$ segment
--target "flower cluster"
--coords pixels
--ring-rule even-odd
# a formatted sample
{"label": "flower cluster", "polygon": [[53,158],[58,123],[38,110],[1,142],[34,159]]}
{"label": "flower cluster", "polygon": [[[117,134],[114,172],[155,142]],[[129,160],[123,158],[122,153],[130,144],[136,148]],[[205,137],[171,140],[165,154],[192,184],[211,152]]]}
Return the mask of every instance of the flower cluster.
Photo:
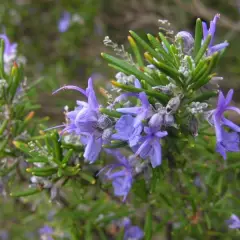
{"label": "flower cluster", "polygon": [[[65,86],[53,93],[64,89],[77,90],[85,97],[87,101],[77,101],[77,107],[72,111],[66,112],[67,122],[59,127],[65,127],[60,133],[79,136],[81,143],[85,146],[83,156],[88,163],[95,163],[102,151],[115,157],[117,162],[106,166],[99,172],[104,174],[107,180],[111,180],[115,196],[122,196],[125,201],[134,181],[149,164],[154,168],[160,166],[164,158],[168,159],[168,153],[176,140],[181,135],[188,137],[198,137],[198,125],[208,121],[214,128],[216,133],[216,151],[226,159],[226,153],[230,151],[239,151],[239,137],[240,127],[235,124],[224,116],[225,111],[234,111],[240,114],[240,109],[230,106],[234,90],[229,91],[226,98],[220,90],[217,106],[213,111],[208,100],[216,95],[216,91],[207,93],[205,87],[214,77],[212,71],[219,56],[219,52],[229,45],[225,42],[217,45],[213,45],[217,21],[220,17],[218,13],[211,22],[208,31],[206,22],[197,21],[196,32],[201,30],[202,34],[197,33],[194,38],[190,33],[183,31],[179,32],[171,44],[162,33],[159,33],[160,40],[148,35],[149,40],[153,48],[145,42],[134,32],[130,32],[132,36],[128,38],[136,56],[137,62],[133,64],[105,54],[101,55],[120,71],[116,76],[116,81],[112,80],[111,98],[106,107],[99,105],[93,86],[91,77],[88,81],[88,86],[86,90],[75,86]],[[139,56],[140,52],[136,47],[136,42],[148,51],[144,56],[148,64],[144,67],[144,62]],[[121,147],[125,150],[126,157],[121,152]],[[186,129],[186,121],[190,122]],[[203,39],[196,38],[203,35]],[[115,94],[115,100],[112,98]]]}

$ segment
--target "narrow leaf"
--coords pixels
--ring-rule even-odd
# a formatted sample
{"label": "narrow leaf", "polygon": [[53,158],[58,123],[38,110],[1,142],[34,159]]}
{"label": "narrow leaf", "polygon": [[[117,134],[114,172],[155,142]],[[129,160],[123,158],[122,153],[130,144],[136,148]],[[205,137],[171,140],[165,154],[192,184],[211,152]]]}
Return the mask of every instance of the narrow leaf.
{"label": "narrow leaf", "polygon": [[132,36],[136,41],[139,45],[140,45],[154,57],[159,60],[161,60],[162,59],[160,55],[148,44],[140,37],[134,32],[133,31],[129,31]]}
{"label": "narrow leaf", "polygon": [[199,62],[206,51],[208,47],[211,40],[211,35],[209,34],[205,40],[202,46],[198,52],[195,58],[195,63],[198,64],[198,62]]}
{"label": "narrow leaf", "polygon": [[95,184],[96,183],[96,179],[88,173],[84,172],[81,171],[79,174],[81,177],[83,179],[87,181],[92,184]]}
{"label": "narrow leaf", "polygon": [[144,239],[149,240],[153,239],[152,238],[152,210],[150,206],[146,214],[145,225],[144,227],[145,237]]}
{"label": "narrow leaf", "polygon": [[129,85],[121,84],[115,81],[112,81],[112,84],[117,87],[130,92],[136,92],[141,93],[139,92],[144,92],[149,96],[153,97],[157,99],[161,102],[163,103],[167,103],[169,101],[169,97],[168,96],[163,94],[156,91],[143,89],[137,88],[134,87]]}
{"label": "narrow leaf", "polygon": [[128,39],[131,46],[134,54],[136,58],[136,60],[138,64],[140,67],[144,66],[144,65],[141,54],[137,45],[133,38],[130,36],[128,36]]}
{"label": "narrow leaf", "polygon": [[38,188],[34,188],[24,191],[20,192],[16,192],[10,193],[10,196],[15,197],[23,197],[33,195],[38,193],[42,191],[42,189]]}
{"label": "narrow leaf", "polygon": [[196,21],[195,30],[195,34],[194,49],[194,56],[198,56],[197,55],[201,47],[201,43],[203,38],[202,26],[202,22],[200,18],[199,17]]}
{"label": "narrow leaf", "polygon": [[217,91],[213,91],[211,92],[207,92],[193,98],[189,101],[189,103],[194,102],[203,102],[208,100],[213,97],[217,96],[218,92]]}
{"label": "narrow leaf", "polygon": [[105,114],[111,117],[118,118],[119,118],[123,115],[122,114],[114,110],[110,110],[106,108],[100,108],[100,112]]}
{"label": "narrow leaf", "polygon": [[114,57],[107,54],[101,53],[103,54],[101,54],[103,58],[112,64],[117,66],[118,67],[119,67],[125,71],[125,73],[134,75],[136,77],[140,80],[146,80],[149,84],[153,84],[154,83],[152,78],[151,78],[142,72],[140,71],[135,67],[129,64],[124,61]]}

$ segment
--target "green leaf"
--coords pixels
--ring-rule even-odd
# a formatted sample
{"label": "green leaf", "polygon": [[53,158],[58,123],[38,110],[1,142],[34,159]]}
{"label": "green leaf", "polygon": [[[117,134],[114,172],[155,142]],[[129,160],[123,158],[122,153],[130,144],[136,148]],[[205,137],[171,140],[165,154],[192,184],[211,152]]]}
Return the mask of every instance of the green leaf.
{"label": "green leaf", "polygon": [[167,48],[168,52],[172,54],[173,56],[173,53],[171,49],[171,45],[170,44],[163,34],[160,32],[159,31],[159,36],[161,39],[165,47]]}
{"label": "green leaf", "polygon": [[177,65],[178,67],[179,63],[177,59],[175,54],[174,53],[172,48],[170,44],[163,34],[160,32],[159,31],[159,35],[164,45],[167,49],[168,54],[170,54],[173,60],[172,61],[176,67]]}
{"label": "green leaf", "polygon": [[34,162],[38,163],[36,162],[40,163],[38,162],[47,163],[48,163],[48,159],[46,157],[42,157],[41,156],[37,157],[28,159],[25,160],[29,163],[36,163]]}
{"label": "green leaf", "polygon": [[136,60],[139,66],[141,67],[145,66],[144,65],[141,54],[140,53],[139,49],[136,43],[132,37],[130,36],[129,35],[128,39],[131,46],[134,54],[136,58]]}
{"label": "green leaf", "polygon": [[108,116],[116,118],[119,118],[123,115],[122,114],[116,111],[107,109],[108,108],[100,108],[100,110],[99,111],[104,114],[108,115]]}
{"label": "green leaf", "polygon": [[211,229],[211,221],[207,213],[205,213],[204,216],[207,224],[207,228],[210,229]]}
{"label": "green leaf", "polygon": [[124,72],[127,74],[131,74],[133,75],[140,80],[145,80],[150,84],[154,84],[154,83],[153,79],[148,76],[142,72],[140,71],[135,67],[124,61],[109,55],[104,53],[101,54],[103,58],[112,64],[117,66],[119,68]]}
{"label": "green leaf", "polygon": [[0,152],[5,149],[6,146],[8,142],[8,138],[4,138],[0,143]]}
{"label": "green leaf", "polygon": [[32,173],[52,173],[52,174],[57,172],[57,168],[55,167],[43,167],[41,168],[27,168],[26,171]]}
{"label": "green leaf", "polygon": [[100,240],[108,240],[108,239],[101,227],[97,227],[99,226],[96,227],[100,238]]}
{"label": "green leaf", "polygon": [[5,75],[4,66],[4,56],[5,44],[3,39],[1,39],[0,42],[0,75],[1,79],[5,79],[6,80],[8,79],[6,73]]}
{"label": "green leaf", "polygon": [[154,49],[158,49],[162,50],[162,47],[160,42],[158,42],[160,41],[156,39],[153,35],[149,34],[147,34],[148,40],[149,40],[151,44]]}
{"label": "green leaf", "polygon": [[53,142],[53,150],[54,156],[53,160],[56,164],[61,165],[62,156],[62,152],[61,143],[59,140],[60,138],[59,134],[55,131],[53,131],[50,136]]}
{"label": "green leaf", "polygon": [[124,141],[117,140],[113,140],[112,139],[111,144],[104,144],[103,147],[106,148],[112,149],[124,147],[128,145],[128,143]]}
{"label": "green leaf", "polygon": [[148,194],[146,184],[144,179],[138,179],[133,185],[133,191],[137,197],[139,197],[142,201],[146,202],[148,198]]}
{"label": "green leaf", "polygon": [[10,120],[7,119],[3,120],[3,121],[0,127],[0,135],[2,135],[7,126],[7,124],[9,121]]}
{"label": "green leaf", "polygon": [[112,84],[117,87],[130,92],[141,93],[139,92],[144,92],[149,96],[153,97],[160,101],[160,102],[165,104],[166,103],[169,101],[169,97],[168,96],[153,90],[148,90],[144,89],[136,88],[133,86],[122,84],[119,83],[115,81],[112,81]]}
{"label": "green leaf", "polygon": [[0,176],[3,177],[5,176],[15,169],[16,169],[16,167],[18,163],[18,161],[15,161],[11,166],[6,169],[2,169],[0,172]]}
{"label": "green leaf", "polygon": [[69,149],[69,150],[64,157],[62,161],[62,164],[67,164],[69,160],[73,153],[73,149]]}
{"label": "green leaf", "polygon": [[162,59],[160,55],[149,45],[140,37],[134,32],[133,31],[129,31],[132,36],[136,41],[139,45],[140,45],[146,50],[155,58],[159,60],[161,60]]}
{"label": "green leaf", "polygon": [[212,36],[209,34],[205,40],[203,44],[197,54],[195,58],[195,61],[196,65],[197,65],[206,51],[208,47],[211,40]]}
{"label": "green leaf", "polygon": [[193,82],[197,82],[204,74],[205,76],[206,71],[207,73],[208,65],[205,63],[202,67],[200,71],[199,70],[195,76],[193,76],[192,81]]}
{"label": "green leaf", "polygon": [[31,148],[26,144],[22,142],[18,141],[13,141],[14,146],[19,149],[23,152],[27,154],[32,156]]}
{"label": "green leaf", "polygon": [[95,184],[96,183],[96,179],[88,173],[81,171],[80,173],[79,171],[79,176],[81,176],[81,178],[87,181],[92,184]]}
{"label": "green leaf", "polygon": [[173,68],[161,62],[158,62],[154,61],[153,64],[160,70],[168,76],[172,78],[173,78],[173,79],[176,83],[178,86],[182,86],[183,84],[181,80],[180,79],[181,76],[179,72]]}
{"label": "green leaf", "polygon": [[15,197],[23,197],[33,195],[38,193],[42,191],[42,189],[38,188],[33,188],[25,191],[19,192],[14,192],[10,193],[10,196]]}
{"label": "green leaf", "polygon": [[80,170],[80,166],[79,164],[73,167],[69,166],[68,166],[64,168],[62,168],[62,171],[63,175],[68,176],[74,176],[78,174]]}
{"label": "green leaf", "polygon": [[93,238],[92,234],[93,230],[92,228],[92,224],[89,220],[85,225],[84,229],[85,227],[85,234],[84,239],[87,240],[92,240]]}
{"label": "green leaf", "polygon": [[198,56],[197,55],[201,47],[201,43],[203,38],[202,26],[202,22],[200,18],[199,17],[196,21],[195,30],[195,34],[194,49],[194,56]]}
{"label": "green leaf", "polygon": [[10,80],[8,91],[10,99],[10,101],[12,101],[15,95],[21,81],[22,81],[23,77],[22,71],[21,73],[22,68],[19,68],[17,64],[15,62],[12,68],[12,73],[9,80]]}
{"label": "green leaf", "polygon": [[211,92],[207,92],[193,98],[189,101],[189,103],[194,102],[203,102],[208,100],[213,97],[215,97],[219,94],[218,93],[217,91],[213,91]]}
{"label": "green leaf", "polygon": [[147,213],[146,212],[145,224],[144,228],[145,238],[143,239],[150,240],[152,239],[152,211],[151,207],[149,207]]}

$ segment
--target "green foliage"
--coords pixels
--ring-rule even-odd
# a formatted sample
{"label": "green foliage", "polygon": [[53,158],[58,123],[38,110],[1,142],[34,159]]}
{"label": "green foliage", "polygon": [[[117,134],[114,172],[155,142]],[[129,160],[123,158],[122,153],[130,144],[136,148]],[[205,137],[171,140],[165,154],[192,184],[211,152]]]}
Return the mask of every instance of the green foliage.
{"label": "green foliage", "polygon": [[[5,81],[0,93],[0,189],[2,207],[0,213],[0,233],[4,230],[9,231],[9,239],[39,239],[38,230],[46,224],[54,228],[53,239],[123,239],[124,228],[117,227],[116,221],[127,217],[131,218],[133,223],[144,229],[144,239],[239,239],[239,231],[228,229],[225,221],[233,213],[240,216],[239,205],[239,153],[230,153],[226,163],[215,153],[215,138],[212,130],[207,125],[200,129],[198,138],[194,138],[188,128],[190,115],[185,115],[186,106],[193,102],[205,102],[217,96],[217,91],[204,92],[203,87],[216,75],[215,71],[223,52],[207,57],[206,52],[211,36],[202,44],[202,22],[198,18],[196,22],[194,52],[194,59],[189,56],[184,59],[180,42],[174,39],[168,38],[161,32],[157,34],[148,34],[146,39],[132,30],[128,39],[135,60],[133,64],[103,52],[102,57],[113,68],[128,75],[134,75],[141,81],[142,89],[112,80],[112,85],[122,91],[136,93],[145,92],[152,104],[159,103],[166,105],[173,96],[161,92],[151,87],[173,84],[177,86],[176,93],[185,91],[181,104],[178,110],[176,122],[182,128],[169,130],[169,141],[164,144],[163,161],[161,166],[153,169],[147,168],[143,175],[137,175],[130,195],[125,203],[115,196],[109,183],[98,174],[100,169],[108,163],[111,158],[103,151],[94,166],[84,162],[84,147],[77,137],[60,134],[58,130],[47,130],[53,123],[42,117],[49,113],[60,122],[56,108],[42,111],[36,103],[38,98],[45,107],[52,102],[54,107],[68,103],[73,104],[65,98],[49,97],[50,93],[59,86],[76,79],[79,85],[84,85],[83,80],[93,67],[95,71],[101,70],[102,66],[90,50],[98,47],[97,42],[103,39],[94,30],[97,26],[95,16],[101,9],[101,1],[73,1],[69,5],[69,1],[61,1],[60,7],[52,1],[40,5],[36,2],[22,5],[7,1],[5,7],[16,11],[21,20],[21,26],[14,27],[8,22],[12,20],[6,11],[0,14],[3,25],[10,26],[6,29],[7,33],[19,42],[20,52],[29,60],[26,66],[14,63],[9,74],[4,69],[4,41],[0,47],[0,78]],[[77,13],[84,19],[84,24],[73,24],[67,32],[60,34],[57,30],[57,20],[63,12],[63,8],[72,13]],[[128,152],[126,141],[113,140],[102,146],[108,150],[119,149]],[[100,112],[112,118],[120,118],[122,114],[114,110],[101,106]],[[187,75],[180,71],[183,61],[188,64],[189,71]],[[55,10],[46,14],[40,14],[53,5]],[[145,67],[146,63],[154,65],[155,70]],[[85,71],[79,74],[78,65]],[[29,29],[31,38],[25,36]],[[30,77],[26,86],[25,76]],[[30,79],[40,79],[34,82]]]}

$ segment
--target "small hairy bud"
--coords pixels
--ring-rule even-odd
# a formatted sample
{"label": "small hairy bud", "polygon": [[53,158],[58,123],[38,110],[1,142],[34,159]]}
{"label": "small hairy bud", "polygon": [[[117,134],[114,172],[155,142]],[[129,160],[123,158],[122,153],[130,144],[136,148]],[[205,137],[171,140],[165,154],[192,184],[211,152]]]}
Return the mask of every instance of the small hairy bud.
{"label": "small hairy bud", "polygon": [[108,128],[104,130],[102,135],[102,139],[105,140],[110,140],[111,137],[113,133],[113,128]]}
{"label": "small hairy bud", "polygon": [[183,40],[183,49],[182,49],[184,54],[189,55],[191,54],[193,48],[194,42],[194,40],[192,36],[189,32],[185,31],[181,31],[179,32],[178,32],[175,38],[176,38],[176,41],[179,37],[180,38]]}
{"label": "small hairy bud", "polygon": [[161,112],[157,112],[159,113],[155,113],[150,119],[149,122],[149,126],[152,127],[158,127],[162,125],[163,121],[163,116],[164,116]]}
{"label": "small hairy bud", "polygon": [[98,123],[97,124],[99,128],[103,129],[103,130],[108,128],[112,126],[113,124],[112,120],[106,115],[101,115],[98,120]]}
{"label": "small hairy bud", "polygon": [[174,116],[170,114],[166,114],[164,117],[164,124],[167,126],[173,126],[174,124]]}
{"label": "small hairy bud", "polygon": [[179,107],[181,100],[180,102],[180,98],[181,97],[177,96],[171,99],[170,100],[167,105],[166,107],[167,113],[172,113],[176,112]]}
{"label": "small hairy bud", "polygon": [[196,117],[192,115],[190,119],[189,120],[189,130],[194,137],[198,136],[198,121]]}
{"label": "small hairy bud", "polygon": [[208,106],[208,104],[206,103],[194,102],[193,101],[189,107],[187,107],[187,109],[188,111],[193,114],[203,113],[204,111]]}

